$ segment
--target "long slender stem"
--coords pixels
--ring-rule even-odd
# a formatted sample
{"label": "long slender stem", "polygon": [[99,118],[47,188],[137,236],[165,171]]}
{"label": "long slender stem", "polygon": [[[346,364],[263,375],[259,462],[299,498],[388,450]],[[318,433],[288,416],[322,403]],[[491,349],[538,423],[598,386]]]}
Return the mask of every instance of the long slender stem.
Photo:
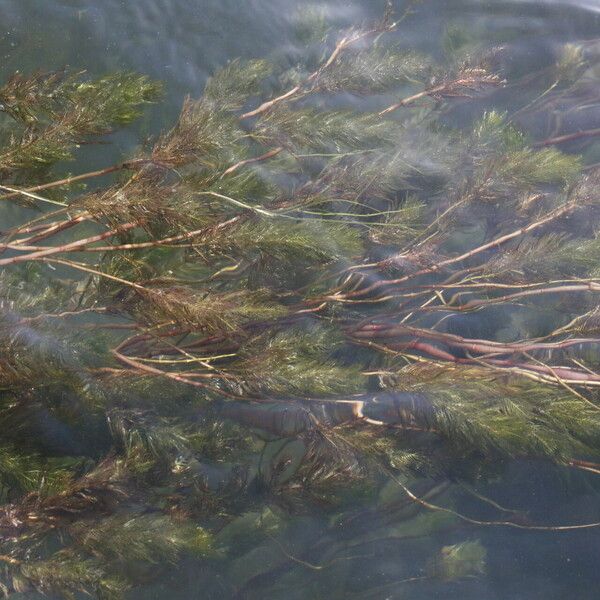
{"label": "long slender stem", "polygon": [[546,217],[514,231],[499,237],[485,244],[479,246],[460,255],[439,262],[435,264],[399,278],[391,280],[381,280],[373,283],[365,288],[344,294],[340,294],[328,297],[329,300],[345,299],[368,294],[373,291],[382,287],[398,285],[416,277],[433,273],[440,271],[446,267],[472,258],[479,254],[491,249],[496,248],[508,242],[525,234],[540,228],[557,219],[573,211],[578,206],[574,203],[570,203],[562,206],[548,214]]}
{"label": "long slender stem", "polygon": [[543,147],[560,144],[581,139],[600,136],[600,128],[585,130],[546,139],[532,144],[536,147]]}
{"label": "long slender stem", "polygon": [[[264,102],[255,109],[244,113],[239,117],[242,119],[252,118],[260,115],[268,111],[275,105],[285,101],[293,99],[305,93],[313,91],[316,83],[321,75],[332,65],[336,62],[344,50],[362,40],[375,35],[395,30],[400,22],[409,14],[410,8],[410,4],[400,19],[392,23],[383,23],[382,25],[363,31],[345,36],[337,43],[334,49],[326,61],[316,70],[309,75],[305,81],[295,86],[286,92],[270,100]],[[314,86],[311,90],[309,86]]]}
{"label": "long slender stem", "polygon": [[119,233],[125,232],[139,226],[137,223],[127,223],[120,225],[109,231],[80,240],[59,246],[46,248],[29,254],[21,255],[3,259],[0,259],[0,266],[4,266],[28,261],[37,260],[55,254],[77,250],[88,245],[114,236]]}
{"label": "long slender stem", "polygon": [[[15,189],[9,194],[0,196],[0,201],[7,200],[17,197],[21,194],[26,195],[45,190],[68,185],[81,181],[106,175],[128,168],[133,163],[122,163],[103,169],[89,172],[78,175],[65,178],[51,182],[30,187],[20,190]],[[64,204],[51,201],[56,204],[63,205]]]}

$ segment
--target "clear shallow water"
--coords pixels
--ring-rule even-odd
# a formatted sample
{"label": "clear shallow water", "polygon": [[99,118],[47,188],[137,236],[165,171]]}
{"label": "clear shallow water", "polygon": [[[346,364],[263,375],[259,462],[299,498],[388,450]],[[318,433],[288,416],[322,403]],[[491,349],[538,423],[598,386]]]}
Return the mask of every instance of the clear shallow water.
{"label": "clear shallow water", "polygon": [[[238,56],[268,56],[282,62],[293,61],[298,48],[293,32],[296,12],[304,3],[290,0],[126,0],[13,0],[0,0],[0,54],[2,75],[41,68],[53,69],[67,66],[99,74],[125,68],[145,73],[165,83],[166,103],[151,110],[138,128],[118,135],[117,144],[96,150],[90,160],[96,168],[100,159],[110,165],[147,135],[166,127],[175,116],[185,95],[199,94],[207,77],[215,68]],[[308,514],[297,518],[289,533],[287,550],[306,561],[327,562],[315,549],[328,544],[344,547],[362,539],[361,560],[339,562],[326,569],[297,568],[271,542],[238,554],[225,568],[202,571],[184,569],[171,579],[137,592],[138,598],[228,598],[233,580],[246,591],[239,597],[260,597],[261,586],[271,585],[269,598],[344,598],[368,589],[377,580],[392,582],[414,574],[413,564],[421,565],[433,549],[457,539],[479,538],[488,550],[488,575],[458,585],[424,584],[379,594],[377,598],[557,599],[568,598],[594,599],[600,597],[600,572],[597,567],[600,550],[600,534],[595,530],[557,534],[467,527],[457,532],[418,539],[409,545],[393,539],[405,533],[400,525],[388,522],[379,509],[381,497],[359,503],[353,524],[335,525],[328,514]],[[401,44],[439,54],[441,34],[452,23],[470,29],[474,35],[506,47],[500,59],[514,75],[553,62],[557,47],[568,41],[579,42],[600,37],[600,3],[589,1],[518,2],[425,1],[402,33]],[[559,483],[540,465],[515,465],[512,489],[490,487],[489,491],[501,505],[528,507],[539,522],[577,516],[584,522],[598,519],[600,499],[582,478]],[[352,2],[321,2],[333,24],[342,27],[381,13],[383,2],[368,0]],[[554,134],[600,126],[600,113],[594,111],[571,116],[558,126],[543,121],[522,123],[534,133]],[[523,104],[519,89],[511,88],[497,94],[497,106],[510,110]],[[478,502],[465,503],[464,511],[491,519]],[[592,145],[584,148],[590,163],[600,159],[600,150]],[[452,119],[468,118],[459,111]],[[255,506],[255,519],[263,508]]]}

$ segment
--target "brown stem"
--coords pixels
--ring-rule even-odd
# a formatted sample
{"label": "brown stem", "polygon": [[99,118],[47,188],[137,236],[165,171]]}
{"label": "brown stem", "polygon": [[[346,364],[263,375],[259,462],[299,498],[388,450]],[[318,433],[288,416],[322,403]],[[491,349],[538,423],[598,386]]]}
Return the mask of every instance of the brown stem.
{"label": "brown stem", "polygon": [[411,96],[407,97],[379,112],[380,117],[384,116],[404,106],[406,106],[422,98],[439,93],[443,91],[447,88],[448,84],[445,83],[422,91]]}
{"label": "brown stem", "polygon": [[576,468],[597,474],[600,474],[600,464],[591,462],[573,459],[573,460],[568,461],[567,465]]}
{"label": "brown stem", "polygon": [[439,341],[451,346],[463,349],[473,353],[482,354],[511,354],[542,350],[564,350],[573,346],[583,344],[600,344],[600,339],[594,338],[577,338],[565,340],[559,342],[537,343],[533,342],[503,343],[488,340],[470,339],[456,335],[402,325],[383,326],[369,325],[353,333],[352,336],[361,339],[386,339],[410,335]]}
{"label": "brown stem", "polygon": [[582,284],[566,286],[559,286],[537,289],[533,289],[525,290],[511,294],[489,299],[472,300],[458,307],[449,307],[454,310],[469,311],[484,306],[499,303],[508,302],[522,298],[540,295],[560,293],[591,292],[600,292],[600,284],[592,282],[586,284]]}
{"label": "brown stem", "polygon": [[[490,85],[498,85],[503,83],[499,78],[492,76],[481,77],[471,74],[471,76],[463,76],[426,89],[409,97],[405,98],[381,111],[378,116],[384,116],[404,106],[406,106],[422,98],[429,96],[441,95],[450,96],[464,96],[468,89],[475,89],[485,84]],[[465,93],[461,93],[463,89]]]}
{"label": "brown stem", "polygon": [[284,149],[281,147],[277,147],[257,157],[246,159],[238,162],[227,169],[221,176],[222,178],[234,172],[238,169],[246,165],[258,162],[269,159],[275,156],[280,153]]}
{"label": "brown stem", "polygon": [[[323,72],[336,62],[340,55],[345,49],[359,41],[376,34],[392,31],[397,27],[399,21],[396,22],[379,26],[353,35],[343,37],[337,44],[330,56],[319,68],[308,76],[304,82],[299,84],[277,97],[263,103],[258,107],[241,115],[240,118],[243,119],[254,117],[264,113],[271,109],[275,105],[305,92],[315,90],[315,84]],[[308,83],[313,85],[311,90],[307,89]],[[402,20],[408,13],[408,8],[403,15]]]}
{"label": "brown stem", "polygon": [[503,367],[510,367],[533,372],[538,373],[545,376],[547,381],[555,383],[557,377],[570,384],[595,387],[600,386],[600,375],[593,373],[580,371],[568,367],[560,366],[534,365],[522,363],[514,363],[513,361],[502,359],[486,359],[491,364]]}
{"label": "brown stem", "polygon": [[22,318],[19,322],[19,324],[30,324],[47,319],[58,319],[73,316],[78,316],[82,314],[95,313],[102,314],[107,312],[107,309],[103,307],[92,308],[94,307],[71,311],[66,311],[59,313],[51,313],[41,314],[34,317],[30,317]]}
{"label": "brown stem", "polygon": [[585,130],[546,139],[533,144],[534,147],[545,147],[553,145],[560,144],[584,138],[600,136],[600,127],[595,129]]}
{"label": "brown stem", "polygon": [[476,358],[459,358],[443,350],[425,342],[414,340],[409,342],[389,344],[387,348],[397,351],[401,351],[413,349],[438,359],[457,364],[477,364],[485,366],[499,367],[503,369],[513,370],[524,375],[534,375],[540,380],[555,384],[558,378],[567,383],[572,385],[600,387],[600,375],[592,372],[585,372],[563,366],[549,366],[540,364],[520,363],[505,359],[488,358],[484,361]]}
{"label": "brown stem", "polygon": [[118,233],[130,230],[138,226],[138,223],[126,223],[104,233],[56,247],[49,247],[39,251],[24,255],[17,256],[9,258],[0,259],[0,266],[4,266],[27,261],[38,260],[53,254],[72,251],[80,248],[95,242],[103,240],[113,236]]}
{"label": "brown stem", "polygon": [[[43,221],[46,221],[55,217],[69,212],[68,206],[60,209],[44,214],[19,225],[2,233],[3,236],[8,236],[10,240],[15,236],[24,233],[29,233],[36,230],[37,226],[42,226]],[[48,224],[44,225],[48,227]]]}
{"label": "brown stem", "polygon": [[245,113],[240,116],[241,119],[244,119],[253,117],[263,113],[270,109],[270,108],[276,104],[292,97],[298,93],[302,88],[302,86],[298,85],[285,93],[277,97],[263,103],[260,106],[253,110]]}
{"label": "brown stem", "polygon": [[0,249],[9,248],[13,246],[18,246],[25,243],[32,244],[47,238],[72,227],[84,221],[90,220],[90,215],[86,213],[77,217],[64,221],[52,224],[49,226],[44,228],[40,228],[41,232],[37,235],[26,238],[15,240],[13,244],[6,244],[0,245]]}
{"label": "brown stem", "polygon": [[397,285],[419,276],[438,272],[447,266],[467,260],[485,251],[502,245],[518,237],[530,232],[543,226],[554,220],[567,214],[575,209],[577,205],[574,203],[568,203],[552,211],[544,218],[495,239],[458,256],[450,258],[397,279],[391,280],[382,280],[375,282],[365,288],[342,294],[330,296],[326,299],[336,301],[342,301],[346,299],[365,295],[381,287]]}
{"label": "brown stem", "polygon": [[151,291],[143,286],[125,279],[111,275],[77,262],[64,259],[42,257],[34,260],[39,260],[42,262],[53,264],[60,264],[84,272],[114,281],[132,288],[149,294]]}
{"label": "brown stem", "polygon": [[[45,190],[68,185],[80,181],[105,175],[128,168],[126,165],[131,165],[131,163],[123,163],[118,165],[114,165],[101,170],[94,171],[74,176],[69,177],[51,182],[23,189],[24,192],[29,192],[33,193]],[[15,192],[0,196],[0,201],[11,199],[20,195],[19,192]]]}
{"label": "brown stem", "polygon": [[146,364],[140,363],[114,350],[110,351],[119,362],[137,370],[152,375],[165,377],[175,381],[196,387],[206,389],[223,396],[236,399],[240,399],[240,397],[213,386],[187,378],[178,374],[158,369]]}
{"label": "brown stem", "polygon": [[[63,246],[60,252],[103,252],[144,249],[176,243],[194,238],[228,226],[240,220],[240,216],[235,216],[221,223],[215,227],[205,228],[166,238],[144,242],[114,245],[104,246],[97,246],[87,247],[94,242],[89,241],[83,245],[74,246],[68,249]],[[0,245],[0,248],[6,248],[14,250],[33,251],[45,250],[53,247],[20,246],[15,243],[11,244]]]}

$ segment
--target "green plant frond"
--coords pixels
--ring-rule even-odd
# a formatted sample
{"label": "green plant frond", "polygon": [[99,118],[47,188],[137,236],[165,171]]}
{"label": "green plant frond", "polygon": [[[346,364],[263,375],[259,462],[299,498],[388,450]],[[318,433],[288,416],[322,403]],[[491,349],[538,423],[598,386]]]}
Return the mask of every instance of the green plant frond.
{"label": "green plant frond", "polygon": [[[251,384],[258,385],[259,389],[267,389],[279,395],[289,395],[307,397],[315,397],[358,392],[364,389],[366,382],[359,365],[343,365],[334,359],[333,350],[336,346],[335,340],[331,338],[332,332],[325,328],[317,328],[308,332],[298,331],[283,332],[269,339],[257,341],[258,347],[251,345],[241,350],[242,363],[237,367]],[[258,378],[252,375],[257,366],[257,361],[266,366]]]}
{"label": "green plant frond", "polygon": [[7,174],[18,170],[39,172],[46,170],[57,162],[71,160],[74,143],[71,129],[66,124],[58,124],[40,132],[29,130],[18,136],[12,136],[6,145],[6,149],[0,155],[0,170]]}
{"label": "green plant frond", "polygon": [[264,115],[257,126],[255,136],[260,139],[276,144],[290,145],[299,149],[308,149],[318,152],[346,152],[360,148],[384,146],[393,141],[395,129],[394,125],[373,114],[357,114],[350,111],[318,111],[309,108],[298,110],[277,108]]}
{"label": "green plant frond", "polygon": [[495,275],[512,273],[522,280],[524,275],[533,275],[538,278],[581,277],[597,277],[600,273],[598,266],[600,259],[600,241],[598,237],[588,238],[572,238],[563,234],[549,233],[539,237],[524,238],[520,243],[499,253],[485,264],[485,271]]}
{"label": "green plant frond", "polygon": [[139,110],[142,105],[155,101],[160,94],[161,85],[151,81],[146,77],[131,73],[120,73],[96,79],[84,79],[81,73],[70,74],[65,72],[43,73],[38,72],[31,75],[15,74],[0,90],[0,99],[6,112],[16,119],[30,125],[43,121],[54,120],[61,122],[75,134],[86,135],[103,133],[115,126],[128,124],[140,116]]}
{"label": "green plant frond", "polygon": [[[239,169],[227,175],[209,179],[197,178],[189,178],[190,188],[204,194],[196,201],[204,204],[209,205],[215,210],[225,213],[225,209],[230,208],[216,197],[207,196],[205,192],[214,192],[234,199],[243,198],[245,203],[252,204],[256,202],[264,205],[276,198],[279,191],[275,184],[271,181],[260,171],[259,167]],[[226,170],[225,166],[222,171]]]}
{"label": "green plant frond", "polygon": [[188,448],[188,432],[181,426],[162,419],[157,415],[139,411],[122,411],[115,410],[108,415],[109,424],[113,438],[128,454],[135,448],[140,447],[155,458],[163,458],[175,453],[182,452]]}
{"label": "green plant frond", "polygon": [[0,316],[0,326],[14,326],[18,318],[24,317],[37,316],[41,313],[50,313],[67,305],[76,289],[74,282],[64,278],[54,278],[48,280],[46,269],[38,264],[25,264],[21,268],[10,271],[4,269],[0,274],[0,289],[4,302]]}
{"label": "green plant frond", "polygon": [[[270,473],[270,485],[275,488],[276,493],[285,494],[286,501],[293,503],[308,497],[326,505],[337,506],[343,503],[344,497],[360,494],[370,479],[368,472],[361,463],[360,458],[355,455],[351,447],[346,447],[342,440],[327,437],[316,433],[304,437],[299,450],[303,451],[302,460],[295,466],[284,452],[275,456]],[[284,450],[290,450],[289,446]]]}
{"label": "green plant frond", "polygon": [[217,294],[206,294],[183,286],[151,290],[138,293],[136,298],[132,298],[131,310],[136,313],[150,325],[173,321],[182,326],[205,332],[232,331],[238,329],[240,325],[251,321],[277,318],[285,315],[288,311],[282,306],[269,300],[269,294],[264,291],[239,291]]}
{"label": "green plant frond", "polygon": [[566,43],[561,48],[555,67],[557,80],[564,84],[574,83],[581,75],[588,65],[587,61],[584,54],[584,50],[582,46],[574,43]]}
{"label": "green plant frond", "polygon": [[100,79],[83,81],[77,75],[68,78],[57,74],[43,76],[39,74],[29,77],[18,76],[9,81],[2,90],[9,114],[28,125],[21,131],[14,131],[5,145],[7,149],[0,154],[0,169],[8,173],[17,170],[46,170],[55,163],[71,159],[73,151],[84,136],[103,134],[118,126],[129,123],[139,116],[141,106],[156,99],[160,89],[159,85],[142,76],[122,73]]}
{"label": "green plant frond", "polygon": [[106,132],[116,125],[125,125],[130,123],[140,116],[140,110],[143,105],[156,101],[161,94],[162,86],[145,76],[129,73],[116,73],[116,74],[89,81],[73,83],[68,91],[68,100],[73,107],[74,117],[74,129],[76,133],[86,135]]}
{"label": "green plant frond", "polygon": [[[0,519],[6,532],[16,535],[34,538],[46,535],[50,531],[58,527],[66,527],[80,519],[84,520],[98,512],[105,515],[113,513],[118,503],[127,496],[121,484],[124,478],[123,461],[105,460],[97,465],[85,475],[72,479],[50,493],[41,486],[40,490],[23,495],[16,503],[4,503],[0,509]],[[78,467],[82,464],[74,462]]]}
{"label": "green plant frond", "polygon": [[498,253],[485,264],[485,271],[491,275],[512,274],[521,279],[523,271],[538,275],[549,275],[560,271],[560,257],[568,244],[567,238],[563,235],[551,233],[540,237],[526,237],[513,247],[509,247]]}
{"label": "green plant frond", "polygon": [[329,92],[351,92],[359,94],[372,94],[383,93],[394,89],[401,85],[416,83],[426,79],[429,74],[430,64],[426,58],[413,52],[402,52],[376,46],[370,49],[353,53],[347,53],[322,75],[318,82],[319,89]]}
{"label": "green plant frond", "polygon": [[81,380],[77,372],[77,363],[74,350],[63,343],[58,343],[54,337],[56,331],[48,332],[25,326],[17,326],[13,324],[0,330],[0,339],[3,344],[0,350],[0,387],[5,391],[23,391],[24,387],[33,390],[47,386],[81,391]]}
{"label": "green plant frond", "polygon": [[47,560],[29,561],[22,565],[17,576],[13,578],[13,584],[16,578],[18,591],[24,591],[31,587],[44,594],[62,594],[67,598],[75,598],[78,593],[93,595],[106,600],[117,600],[122,599],[129,586],[125,580],[117,576],[108,574],[98,560],[82,558],[66,550],[57,553]]}
{"label": "green plant frond", "polygon": [[508,185],[516,189],[522,189],[542,184],[566,184],[573,181],[581,171],[581,159],[577,156],[565,154],[554,148],[533,149],[528,146],[526,137],[512,125],[507,123],[504,115],[493,111],[488,113],[474,126],[473,141],[475,145],[475,156],[480,153],[480,164],[478,168],[490,178],[489,187]]}
{"label": "green plant frond", "polygon": [[382,244],[387,244],[402,245],[421,234],[425,218],[426,207],[424,203],[414,196],[409,196],[403,203],[400,208],[388,213],[380,228],[375,226],[370,230],[370,238],[377,243]]}
{"label": "green plant frond", "polygon": [[195,163],[209,169],[222,164],[232,164],[246,157],[240,154],[239,140],[243,137],[243,133],[239,127],[235,118],[222,111],[215,111],[211,103],[205,99],[195,100],[187,98],[184,103],[178,122],[172,130],[161,136],[152,149],[151,156],[153,162],[160,166],[172,168],[179,168]]}
{"label": "green plant frond", "polygon": [[[162,181],[151,178],[139,177],[123,190],[117,187],[113,187],[82,195],[73,202],[72,206],[87,211],[92,214],[95,220],[113,227],[135,222],[140,226],[132,231],[115,237],[115,243],[132,242],[150,242],[191,231],[197,231],[205,228],[209,230],[215,223],[218,216],[211,206],[201,200],[192,188],[186,185],[175,191]],[[133,256],[140,256],[135,252],[129,252]],[[152,253],[145,256],[150,259]]]}
{"label": "green plant frond", "polygon": [[[425,402],[423,416],[416,415],[417,421],[438,430],[447,440],[458,452],[465,452],[469,445],[475,453],[480,452],[485,456],[492,457],[499,455],[507,457],[530,456],[544,457],[561,463],[579,455],[595,455],[600,428],[600,411],[562,388],[549,388],[543,384],[517,379],[501,381],[480,367],[453,368],[443,365],[405,368],[398,371],[398,379],[387,384],[412,393],[422,394]],[[450,390],[449,381],[454,382]]]}
{"label": "green plant frond", "polygon": [[505,114],[494,111],[490,111],[485,113],[481,119],[476,123],[473,129],[473,140],[477,145],[492,151],[503,152],[519,151],[524,149],[527,143],[525,136],[512,125],[507,123]]}
{"label": "green plant frond", "polygon": [[410,446],[392,431],[383,431],[377,427],[369,428],[357,428],[350,424],[342,430],[342,437],[350,442],[357,455],[382,462],[389,468],[406,475],[415,475],[434,476],[439,475],[439,466],[435,462],[432,456],[428,456]]}
{"label": "green plant frond", "polygon": [[306,45],[325,42],[329,28],[326,12],[322,6],[314,4],[307,4],[300,7],[293,16],[294,32],[297,39],[301,44]]}
{"label": "green plant frond", "polygon": [[600,258],[600,238],[583,239],[579,238],[573,239],[558,235],[553,236],[549,235],[546,243],[542,237],[538,245],[543,246],[538,250],[546,252],[543,256],[544,260],[536,260],[535,255],[527,258],[524,265],[530,273],[534,273],[539,276],[549,277],[558,276],[570,276],[597,277],[600,272],[598,266]]}
{"label": "green plant frond", "polygon": [[240,252],[263,253],[283,261],[326,262],[359,254],[362,248],[359,231],[335,222],[325,222],[315,219],[306,219],[291,223],[287,220],[269,219],[247,221],[233,230],[229,244]]}
{"label": "green plant frond", "polygon": [[[326,165],[314,182],[312,192],[317,202],[329,199],[332,204],[339,200],[358,202],[365,206],[357,208],[353,205],[337,208],[340,213],[354,212],[358,214],[368,214],[368,205],[377,206],[378,201],[383,200],[396,204],[401,191],[416,195],[415,191],[423,181],[433,190],[441,189],[443,185],[453,178],[455,171],[461,167],[461,156],[456,147],[456,142],[449,133],[415,129],[411,124],[407,124],[398,130],[391,148],[375,148],[368,152],[358,152],[352,155],[340,155],[339,159]],[[327,212],[334,212],[330,207]]]}
{"label": "green plant frond", "polygon": [[119,565],[119,569],[124,569],[125,565],[138,562],[155,564],[174,563],[182,552],[189,551],[199,555],[211,552],[211,537],[201,528],[186,527],[179,526],[166,516],[149,514],[136,516],[120,515],[105,519],[92,525],[71,528],[71,532],[79,547],[94,556],[100,556]]}
{"label": "green plant frond", "polygon": [[235,60],[213,75],[208,81],[204,90],[204,98],[218,110],[237,110],[242,108],[245,103],[250,97],[259,93],[261,89],[261,83],[272,74],[272,66],[266,60],[251,60],[245,61]]}
{"label": "green plant frond", "polygon": [[69,469],[72,465],[66,461],[62,465],[60,460],[46,459],[37,454],[23,454],[15,446],[5,445],[0,448],[0,480],[4,489],[9,490],[11,494],[17,493],[38,492],[49,495],[57,493],[67,488],[72,481],[72,475]]}
{"label": "green plant frond", "polygon": [[518,185],[531,186],[547,183],[565,184],[573,180],[579,173],[581,169],[581,159],[576,156],[567,155],[553,148],[546,148],[539,150],[523,149],[508,153],[498,165],[497,174],[501,177]]}
{"label": "green plant frond", "polygon": [[49,73],[40,71],[32,74],[14,73],[0,88],[0,100],[3,111],[17,121],[26,124],[31,124],[46,116],[54,111],[68,83],[65,72],[53,72]]}

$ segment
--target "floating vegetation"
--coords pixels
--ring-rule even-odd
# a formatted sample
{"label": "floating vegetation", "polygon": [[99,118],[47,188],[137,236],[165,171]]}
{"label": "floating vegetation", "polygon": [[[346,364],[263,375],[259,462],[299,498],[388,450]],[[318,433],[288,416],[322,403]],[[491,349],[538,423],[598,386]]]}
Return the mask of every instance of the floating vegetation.
{"label": "floating vegetation", "polygon": [[[305,597],[327,597],[342,572],[349,579],[343,597],[370,598],[404,590],[419,597],[419,586],[456,584],[483,576],[486,562],[485,530],[499,528],[558,533],[600,527],[599,515],[539,515],[524,504],[507,507],[492,493],[510,490],[510,468],[543,469],[556,481],[580,475],[582,495],[596,486],[600,469],[600,367],[598,250],[599,172],[556,146],[565,139],[532,140],[520,128],[525,116],[580,102],[588,58],[582,48],[565,45],[547,87],[548,69],[538,77],[544,90],[513,116],[494,105],[495,92],[512,85],[489,51],[442,63],[399,47],[396,32],[405,25],[389,11],[380,22],[335,34],[316,12],[317,36],[301,30],[323,59],[283,74],[265,60],[233,61],[211,77],[201,98],[186,100],[177,123],[123,161],[91,172],[63,174],[77,150],[135,119],[146,103],[159,101],[159,85],[126,72],[94,80],[81,73],[17,74],[1,86],[0,202],[13,219],[0,231],[0,532],[0,587],[5,595],[31,591],[66,597],[119,598],[191,563],[205,586],[221,585],[220,596],[244,598],[280,597],[306,569],[320,574]],[[393,544],[395,572],[380,581],[355,581],[350,573],[379,544]],[[476,98],[480,109],[475,119],[458,127],[449,125],[448,113]],[[344,94],[368,100],[363,111],[343,107]],[[463,45],[458,30],[448,32],[447,46]],[[422,540],[435,538],[436,556]]]}

